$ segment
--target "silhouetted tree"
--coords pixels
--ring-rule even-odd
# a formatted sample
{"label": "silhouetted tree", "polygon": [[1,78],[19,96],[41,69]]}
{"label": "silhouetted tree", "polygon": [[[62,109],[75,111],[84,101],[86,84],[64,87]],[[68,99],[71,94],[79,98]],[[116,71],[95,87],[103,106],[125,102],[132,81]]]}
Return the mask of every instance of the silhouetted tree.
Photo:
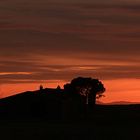
{"label": "silhouetted tree", "polygon": [[97,79],[87,78],[80,77],[73,79],[70,84],[69,82],[68,84],[64,85],[64,90],[65,88],[66,93],[68,93],[72,95],[75,94],[79,94],[85,98],[85,104],[86,104],[90,107],[94,107],[96,100],[96,98],[99,98],[103,96],[103,94],[105,91],[104,84],[103,86],[102,82]]}

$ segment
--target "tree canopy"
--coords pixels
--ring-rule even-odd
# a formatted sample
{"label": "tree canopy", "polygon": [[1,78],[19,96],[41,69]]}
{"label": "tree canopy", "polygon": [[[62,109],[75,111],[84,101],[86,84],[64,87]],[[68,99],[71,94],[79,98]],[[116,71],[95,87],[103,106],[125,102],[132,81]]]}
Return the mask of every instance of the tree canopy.
{"label": "tree canopy", "polygon": [[105,95],[102,94],[106,91],[105,90],[104,86],[100,80],[91,78],[90,77],[86,78],[82,77],[77,77],[79,78],[75,78],[70,82],[72,83],[66,83],[68,84],[64,85],[64,89],[70,93],[71,94],[80,94],[81,96],[85,96],[87,99],[88,100],[92,98],[92,103],[93,101],[95,105],[95,102],[96,98],[99,98]]}

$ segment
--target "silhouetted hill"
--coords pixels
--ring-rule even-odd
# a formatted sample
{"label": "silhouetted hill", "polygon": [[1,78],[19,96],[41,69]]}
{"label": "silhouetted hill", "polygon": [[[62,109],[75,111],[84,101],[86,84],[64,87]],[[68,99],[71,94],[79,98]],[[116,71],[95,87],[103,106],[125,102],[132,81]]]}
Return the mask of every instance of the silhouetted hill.
{"label": "silhouetted hill", "polygon": [[83,103],[81,98],[80,96],[76,96],[72,97],[73,96],[67,96],[67,92],[66,94],[63,89],[55,89],[47,88],[45,89],[33,91],[29,91],[14,95],[6,98],[0,99],[0,117],[7,118],[20,118],[20,117],[24,118],[35,117],[39,117],[47,119],[66,119],[66,118],[70,120],[77,118],[78,119],[87,118],[92,120],[100,118],[100,122],[104,123],[105,119],[109,119],[112,120],[111,122],[117,118],[127,118],[126,120],[130,118],[132,119],[140,117],[140,105],[138,104],[130,105],[119,105],[123,102],[119,102],[120,104],[113,105],[111,104],[100,104],[96,105],[96,107],[93,111],[89,111]]}
{"label": "silhouetted hill", "polygon": [[118,101],[116,102],[104,103],[102,104],[111,105],[127,105],[140,104],[140,102],[134,102],[122,101]]}
{"label": "silhouetted hill", "polygon": [[89,110],[83,106],[80,101],[81,101],[79,96],[67,96],[64,90],[59,89],[52,89],[46,88],[46,89],[34,91],[29,91],[9,97],[0,100],[0,126],[1,138],[6,139],[13,139],[17,138],[22,140],[28,139],[32,139],[36,140],[41,139],[65,139],[69,140],[74,139],[94,139],[101,140],[105,139],[109,140],[134,139],[140,139],[139,131],[140,121],[139,123],[140,113],[140,104],[128,105],[110,105],[98,104],[93,111]]}
{"label": "silhouetted hill", "polygon": [[135,105],[140,104],[140,102],[136,102],[122,101],[111,102],[105,103],[97,100],[96,103],[96,104],[101,105],[133,105],[137,104]]}
{"label": "silhouetted hill", "polygon": [[47,88],[46,89],[34,91],[29,91],[18,94],[8,97],[1,99],[0,100],[0,113],[3,115],[8,117],[9,115],[12,117],[25,116],[23,117],[32,116],[38,116],[47,114],[46,110],[47,111],[50,110],[49,115],[52,109],[53,110],[57,110],[59,106],[61,101],[60,99],[62,95],[63,91],[64,90],[58,89],[60,90]]}

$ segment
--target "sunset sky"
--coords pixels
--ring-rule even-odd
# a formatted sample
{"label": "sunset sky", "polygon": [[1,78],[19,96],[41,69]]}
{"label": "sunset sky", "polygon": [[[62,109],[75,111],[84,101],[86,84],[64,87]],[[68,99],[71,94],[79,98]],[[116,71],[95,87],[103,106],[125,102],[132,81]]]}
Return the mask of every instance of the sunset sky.
{"label": "sunset sky", "polygon": [[0,98],[5,97],[20,92],[28,90],[36,90],[41,83],[45,87],[56,87],[58,84],[62,86],[65,83],[78,76],[85,76],[100,79],[104,84],[106,88],[106,96],[100,100],[103,102],[125,101],[140,102],[140,0],[85,0],[87,1],[79,0],[1,0],[0,3]]}

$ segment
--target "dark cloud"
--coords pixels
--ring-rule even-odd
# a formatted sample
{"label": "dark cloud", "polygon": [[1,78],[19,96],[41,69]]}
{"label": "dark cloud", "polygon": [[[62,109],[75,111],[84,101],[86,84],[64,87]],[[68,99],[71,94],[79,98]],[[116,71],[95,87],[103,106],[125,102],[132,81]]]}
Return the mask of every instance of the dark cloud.
{"label": "dark cloud", "polygon": [[[4,73],[0,75],[1,82],[5,83],[22,82],[34,82],[42,80],[68,80],[78,75],[98,77],[102,79],[129,78],[139,78],[140,72],[139,70],[140,66],[140,59],[139,55],[140,49],[139,44],[140,46],[140,26],[139,28],[140,20],[140,4],[137,0],[133,1],[129,0],[125,5],[125,1],[119,2],[110,0],[107,2],[100,0],[97,2],[89,0],[85,2],[78,0],[74,1],[66,0],[57,1],[53,0],[49,1],[43,0],[37,1],[25,0],[21,2],[14,0],[12,1],[9,0],[5,1],[1,1],[0,10],[0,54],[0,73]],[[20,74],[15,72],[28,72],[31,74]]]}
{"label": "dark cloud", "polygon": [[[29,83],[31,82],[35,83],[48,80],[61,80],[68,81],[72,79],[73,77],[82,76],[91,76],[95,78],[105,79],[103,80],[109,79],[132,78],[140,78],[139,76],[140,70],[140,66],[134,65],[135,66],[127,65],[126,66],[120,65],[78,65],[72,65],[68,66],[60,65],[54,65],[42,66],[32,65],[29,67],[30,71],[26,71],[27,64],[26,66],[22,66],[22,70],[17,68],[17,66],[15,66],[15,71],[13,71],[9,70],[9,73],[4,72],[0,72],[0,81],[3,83],[20,83],[25,82]],[[17,69],[17,71],[16,72],[16,67]],[[18,72],[20,72],[22,73],[18,73]]]}

